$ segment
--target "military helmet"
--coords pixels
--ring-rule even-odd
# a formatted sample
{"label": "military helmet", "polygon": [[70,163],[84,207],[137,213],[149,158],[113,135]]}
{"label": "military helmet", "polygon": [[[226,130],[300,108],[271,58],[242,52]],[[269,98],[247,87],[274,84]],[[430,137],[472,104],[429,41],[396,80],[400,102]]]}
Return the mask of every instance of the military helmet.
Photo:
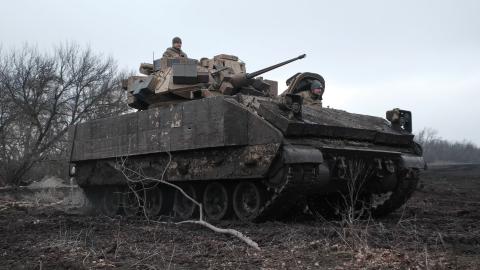
{"label": "military helmet", "polygon": [[310,86],[310,90],[313,95],[318,96],[319,96],[321,100],[321,97],[325,89],[324,84],[318,80],[314,79],[316,80],[312,80]]}
{"label": "military helmet", "polygon": [[178,43],[182,43],[182,42],[181,38],[177,37],[174,37],[172,40],[172,44]]}

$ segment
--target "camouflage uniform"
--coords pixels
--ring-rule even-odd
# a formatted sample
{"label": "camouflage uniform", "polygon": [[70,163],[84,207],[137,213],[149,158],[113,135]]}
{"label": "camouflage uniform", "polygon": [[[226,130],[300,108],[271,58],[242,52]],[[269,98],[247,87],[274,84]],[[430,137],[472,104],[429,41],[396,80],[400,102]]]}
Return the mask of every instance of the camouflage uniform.
{"label": "camouflage uniform", "polygon": [[298,92],[297,94],[303,97],[303,104],[308,105],[316,105],[322,107],[322,99],[318,96],[311,93],[311,91],[306,90],[304,91]]}
{"label": "camouflage uniform", "polygon": [[308,83],[299,86],[299,87],[300,92],[295,93],[303,97],[303,103],[307,105],[316,105],[322,107],[322,97],[324,90],[324,84],[321,82],[317,80],[309,80]]}
{"label": "camouflage uniform", "polygon": [[187,58],[187,54],[180,49],[177,49],[173,47],[169,47],[171,48],[167,48],[163,55],[163,57],[170,58],[178,58],[183,57]]}
{"label": "camouflage uniform", "polygon": [[175,43],[182,43],[181,39],[178,37],[174,37],[172,40],[172,47],[166,49],[166,50],[163,55],[163,57],[170,58],[178,58],[183,57],[187,58],[187,54],[180,49],[178,49],[174,47]]}

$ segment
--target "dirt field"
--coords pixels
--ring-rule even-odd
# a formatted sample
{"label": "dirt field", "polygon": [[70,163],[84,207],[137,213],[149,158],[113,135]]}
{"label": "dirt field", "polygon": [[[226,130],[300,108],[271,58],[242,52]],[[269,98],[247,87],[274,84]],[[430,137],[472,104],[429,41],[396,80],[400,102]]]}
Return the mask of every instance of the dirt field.
{"label": "dirt field", "polygon": [[299,220],[287,222],[270,222],[259,224],[245,224],[237,222],[225,222],[217,225],[237,229],[260,244],[260,252],[250,248],[236,238],[212,232],[205,228],[195,225],[156,224],[141,220],[114,219],[76,214],[59,205],[42,206],[41,200],[27,203],[3,199],[0,203],[0,269],[80,269],[103,268],[136,269],[327,269],[480,269],[480,165],[458,165],[452,166],[432,167],[425,173],[418,191],[405,207],[386,218],[353,222],[321,221],[303,218]]}

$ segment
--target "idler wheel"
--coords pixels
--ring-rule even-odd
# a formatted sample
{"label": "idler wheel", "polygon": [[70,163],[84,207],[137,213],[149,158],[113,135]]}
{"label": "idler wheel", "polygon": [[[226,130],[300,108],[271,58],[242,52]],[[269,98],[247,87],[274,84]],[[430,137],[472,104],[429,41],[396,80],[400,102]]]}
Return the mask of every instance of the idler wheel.
{"label": "idler wheel", "polygon": [[[183,220],[191,218],[195,212],[196,204],[190,200],[190,199],[183,195],[180,191],[176,190],[175,192],[174,199],[174,204],[173,208],[175,215],[179,218]],[[184,185],[180,186],[183,190],[186,193],[191,197],[196,200],[195,190],[193,186],[189,184]]]}
{"label": "idler wheel", "polygon": [[250,182],[243,182],[238,184],[235,188],[233,195],[233,205],[234,211],[236,215],[240,220],[245,221],[250,221],[256,218],[259,214],[263,201],[262,193],[257,184]]}
{"label": "idler wheel", "polygon": [[125,216],[129,217],[133,217],[137,215],[139,208],[139,204],[137,196],[135,195],[134,191],[129,188],[126,188],[122,195],[122,209]]}
{"label": "idler wheel", "polygon": [[146,215],[150,218],[158,216],[161,213],[163,205],[164,198],[163,193],[161,189],[157,187],[151,187],[146,191],[145,208]]}
{"label": "idler wheel", "polygon": [[379,217],[384,216],[394,211],[402,206],[412,195],[416,188],[418,184],[419,180],[418,170],[406,170],[397,173],[397,177],[398,181],[397,186],[389,192],[384,194],[372,194],[371,202],[372,204],[372,215],[375,217]]}
{"label": "idler wheel", "polygon": [[84,187],[83,190],[90,206],[92,211],[98,214],[98,213],[102,211],[103,203],[103,193],[105,192],[97,187]]}
{"label": "idler wheel", "polygon": [[230,201],[229,203],[229,198],[227,188],[222,184],[217,182],[213,182],[208,184],[205,189],[203,195],[203,204],[204,210],[208,220],[213,221],[218,221],[226,217],[229,207]]}
{"label": "idler wheel", "polygon": [[107,215],[105,216],[113,217],[119,212],[121,205],[122,194],[121,190],[117,187],[111,187],[113,188],[108,188],[104,190],[102,201],[101,199],[102,204],[101,205],[103,214]]}

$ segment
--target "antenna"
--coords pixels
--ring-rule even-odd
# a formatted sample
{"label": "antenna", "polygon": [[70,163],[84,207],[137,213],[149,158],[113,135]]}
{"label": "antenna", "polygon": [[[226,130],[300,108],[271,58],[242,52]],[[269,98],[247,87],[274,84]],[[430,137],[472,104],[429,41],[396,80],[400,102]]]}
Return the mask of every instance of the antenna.
{"label": "antenna", "polygon": [[154,63],[155,57],[154,50],[152,53],[152,63]]}

